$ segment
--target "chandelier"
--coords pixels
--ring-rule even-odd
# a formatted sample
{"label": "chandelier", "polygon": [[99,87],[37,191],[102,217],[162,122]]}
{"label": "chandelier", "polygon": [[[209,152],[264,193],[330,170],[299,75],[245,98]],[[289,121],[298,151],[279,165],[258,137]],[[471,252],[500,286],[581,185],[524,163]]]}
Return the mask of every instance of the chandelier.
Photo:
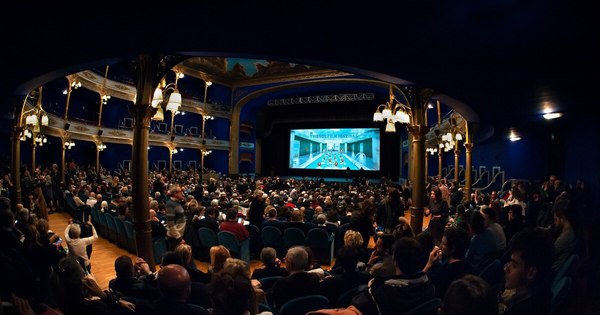
{"label": "chandelier", "polygon": [[151,105],[153,108],[157,108],[157,112],[155,114],[152,118],[152,120],[163,121],[164,119],[164,115],[163,106],[164,109],[172,112],[173,116],[179,113],[179,109],[182,104],[182,97],[177,88],[177,82],[179,78],[183,78],[183,73],[177,73],[175,82],[167,84],[162,88],[158,87],[155,89]]}
{"label": "chandelier", "polygon": [[402,124],[409,124],[411,120],[411,108],[407,105],[400,102],[394,95],[392,85],[390,85],[389,90],[389,101],[384,104],[378,105],[376,111],[373,115],[373,121],[376,122],[386,121],[386,125],[385,132],[396,132],[395,123],[398,122]]}
{"label": "chandelier", "polygon": [[[35,144],[41,146],[47,142],[46,136],[41,133],[41,126],[48,126],[49,122],[49,117],[45,110],[42,107],[42,87],[40,87],[38,93],[37,101],[35,106],[31,109],[23,112],[20,117],[20,121],[22,124],[24,119],[24,125],[19,137],[20,141],[25,141],[29,138],[33,138]],[[27,98],[26,98],[24,105],[27,101]],[[27,97],[30,97],[30,93]]]}

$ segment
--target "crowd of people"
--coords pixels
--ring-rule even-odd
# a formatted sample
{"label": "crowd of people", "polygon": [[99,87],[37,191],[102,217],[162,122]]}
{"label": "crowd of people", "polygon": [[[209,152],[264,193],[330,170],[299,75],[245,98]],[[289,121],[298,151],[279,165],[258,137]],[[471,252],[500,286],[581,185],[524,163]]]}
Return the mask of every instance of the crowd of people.
{"label": "crowd of people", "polygon": [[[203,183],[200,174],[194,170],[149,173],[149,209],[138,209],[131,198],[131,178],[128,172],[113,173],[70,165],[66,183],[56,182],[60,177],[54,166],[25,175],[23,181],[38,178],[37,183],[22,191],[28,203],[10,207],[10,179],[5,176],[0,214],[2,231],[0,239],[3,274],[0,283],[2,301],[11,301],[18,313],[31,308],[35,314],[51,308],[67,314],[97,313],[204,314],[209,310],[214,314],[258,314],[260,305],[267,305],[277,311],[287,302],[298,297],[317,294],[327,297],[332,305],[363,314],[401,314],[435,297],[443,299],[442,314],[548,314],[551,299],[550,284],[554,274],[573,253],[584,255],[589,249],[580,225],[581,208],[586,206],[584,186],[580,182],[574,187],[562,184],[555,176],[539,187],[517,183],[507,192],[475,192],[466,202],[459,184],[433,178],[428,182],[426,214],[430,223],[423,232],[416,234],[404,216],[411,206],[412,190],[409,181],[400,186],[384,178],[380,181],[326,182],[321,179],[223,177]],[[109,290],[101,290],[95,280],[90,262],[91,246],[98,236],[89,214],[92,208],[127,221],[133,221],[133,211],[149,211],[153,237],[166,237],[169,251],[162,257],[158,273],[151,272],[145,261],[122,256],[115,260],[116,279],[111,282]],[[243,221],[260,228],[273,226],[283,231],[295,227],[306,233],[312,229],[322,229],[336,238],[336,260],[330,270],[324,270],[315,260],[310,246],[292,247],[284,250],[267,247],[258,249],[254,256],[265,265],[251,272],[247,262],[233,257],[224,246],[215,246],[207,251],[210,266],[207,273],[199,271],[192,257],[202,257],[204,251],[197,232],[200,227],[231,232],[241,242],[251,237]],[[73,217],[64,233],[65,242],[48,228],[48,212],[65,211],[69,206]],[[478,276],[490,263],[498,258],[504,263],[504,281],[492,283]],[[365,284],[367,290],[357,292],[349,305],[336,305],[343,292]],[[259,280],[274,276],[282,277],[269,288],[263,288]],[[375,243],[374,249],[368,246],[372,238]],[[42,192],[31,198],[39,187]],[[463,297],[472,303],[461,303]]]}

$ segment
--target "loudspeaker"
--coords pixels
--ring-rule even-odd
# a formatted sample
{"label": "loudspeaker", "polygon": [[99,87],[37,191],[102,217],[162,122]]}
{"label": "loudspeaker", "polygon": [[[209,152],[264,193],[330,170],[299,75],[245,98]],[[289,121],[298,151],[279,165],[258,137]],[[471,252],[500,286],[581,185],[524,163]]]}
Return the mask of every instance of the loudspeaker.
{"label": "loudspeaker", "polygon": [[206,140],[203,139],[202,141],[202,145],[205,145],[206,144]]}
{"label": "loudspeaker", "polygon": [[171,141],[174,141],[175,137],[176,136],[172,136],[170,137]]}
{"label": "loudspeaker", "polygon": [[98,129],[98,136],[102,136],[103,132],[104,131],[100,129],[99,131]]}
{"label": "loudspeaker", "polygon": [[70,126],[70,123],[65,123],[64,128],[64,130],[69,130]]}

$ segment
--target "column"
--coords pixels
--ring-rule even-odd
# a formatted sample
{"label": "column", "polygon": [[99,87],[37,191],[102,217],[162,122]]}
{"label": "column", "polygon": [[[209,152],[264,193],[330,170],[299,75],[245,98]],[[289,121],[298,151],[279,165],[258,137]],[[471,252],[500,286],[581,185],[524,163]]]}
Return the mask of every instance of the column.
{"label": "column", "polygon": [[32,135],[32,145],[31,143],[32,149],[32,169],[31,174],[33,175],[34,171],[35,173],[36,165],[36,149],[37,145],[36,144],[35,139],[38,134],[36,133]]}
{"label": "column", "polygon": [[465,143],[466,155],[465,171],[469,170],[465,174],[465,179],[464,196],[468,202],[469,201],[470,201],[471,190],[472,180],[471,175],[472,177],[471,167],[472,169],[472,152],[473,144],[471,143]]}
{"label": "column", "polygon": [[13,96],[10,102],[14,103],[14,125],[12,137],[11,164],[11,175],[14,189],[11,192],[11,203],[12,209],[15,209],[17,203],[22,203],[21,194],[22,194],[21,187],[20,160],[20,148],[21,150],[20,136],[24,129],[21,125],[23,107],[25,102],[28,100],[26,96],[23,101]]}
{"label": "column", "polygon": [[426,155],[425,144],[425,135],[428,129],[425,123],[426,108],[433,91],[429,89],[423,89],[416,93],[412,109],[413,116],[411,125],[408,129],[412,137],[411,142],[411,148],[412,156],[411,161],[413,165],[411,166],[413,179],[412,183],[413,189],[412,194],[411,219],[411,226],[416,234],[420,233],[423,228],[423,217],[425,197],[425,170],[424,168]]}
{"label": "column", "polygon": [[256,139],[255,142],[255,172],[258,176],[258,174],[262,174],[262,165],[261,161],[262,157],[261,155],[262,151],[262,139]]}
{"label": "column", "polygon": [[416,234],[421,233],[423,226],[423,219],[425,191],[425,180],[423,175],[425,170],[425,135],[427,130],[426,126],[417,125],[415,126],[410,126],[409,131],[412,137],[411,144],[412,158],[411,173],[413,191],[412,192],[411,221],[411,226]]}
{"label": "column", "polygon": [[141,55],[138,57],[137,78],[137,83],[136,87],[137,95],[135,103],[131,108],[131,112],[134,120],[133,129],[132,166],[131,174],[132,180],[132,192],[133,204],[135,204],[133,215],[134,219],[137,255],[145,260],[149,265],[151,270],[155,271],[155,264],[153,254],[153,245],[151,235],[151,228],[149,216],[148,185],[148,139],[150,120],[156,110],[149,105],[153,95],[155,85],[153,81],[157,73],[157,66],[159,61],[157,57],[148,55]]}
{"label": "column", "polygon": [[61,139],[61,168],[60,166],[61,174],[61,182],[65,182],[65,175],[66,169],[65,171],[65,166],[66,160],[65,162],[66,156],[65,139],[63,136]]}
{"label": "column", "polygon": [[438,178],[441,179],[442,177],[442,168],[443,158],[443,148],[439,148],[438,146]]}
{"label": "column", "polygon": [[457,185],[460,184],[459,181],[459,157],[460,151],[458,147],[458,141],[456,141],[454,153],[454,159],[455,157],[454,164],[454,179],[457,183]]}

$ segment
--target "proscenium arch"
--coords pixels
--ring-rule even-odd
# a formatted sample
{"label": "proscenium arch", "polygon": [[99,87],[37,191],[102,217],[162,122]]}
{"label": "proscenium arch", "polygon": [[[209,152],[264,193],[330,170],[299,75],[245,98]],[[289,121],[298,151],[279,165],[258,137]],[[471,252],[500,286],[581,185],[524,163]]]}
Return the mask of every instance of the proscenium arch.
{"label": "proscenium arch", "polygon": [[[239,137],[240,115],[245,105],[257,97],[284,90],[290,90],[296,88],[314,86],[325,83],[325,84],[334,83],[344,83],[370,85],[379,86],[388,90],[389,85],[394,83],[385,82],[376,79],[358,78],[336,78],[334,79],[322,79],[303,82],[294,82],[266,88],[250,93],[242,98],[233,106],[230,127],[230,148],[229,171],[230,174],[237,174],[239,170]],[[398,87],[394,85],[394,90],[399,91]]]}

